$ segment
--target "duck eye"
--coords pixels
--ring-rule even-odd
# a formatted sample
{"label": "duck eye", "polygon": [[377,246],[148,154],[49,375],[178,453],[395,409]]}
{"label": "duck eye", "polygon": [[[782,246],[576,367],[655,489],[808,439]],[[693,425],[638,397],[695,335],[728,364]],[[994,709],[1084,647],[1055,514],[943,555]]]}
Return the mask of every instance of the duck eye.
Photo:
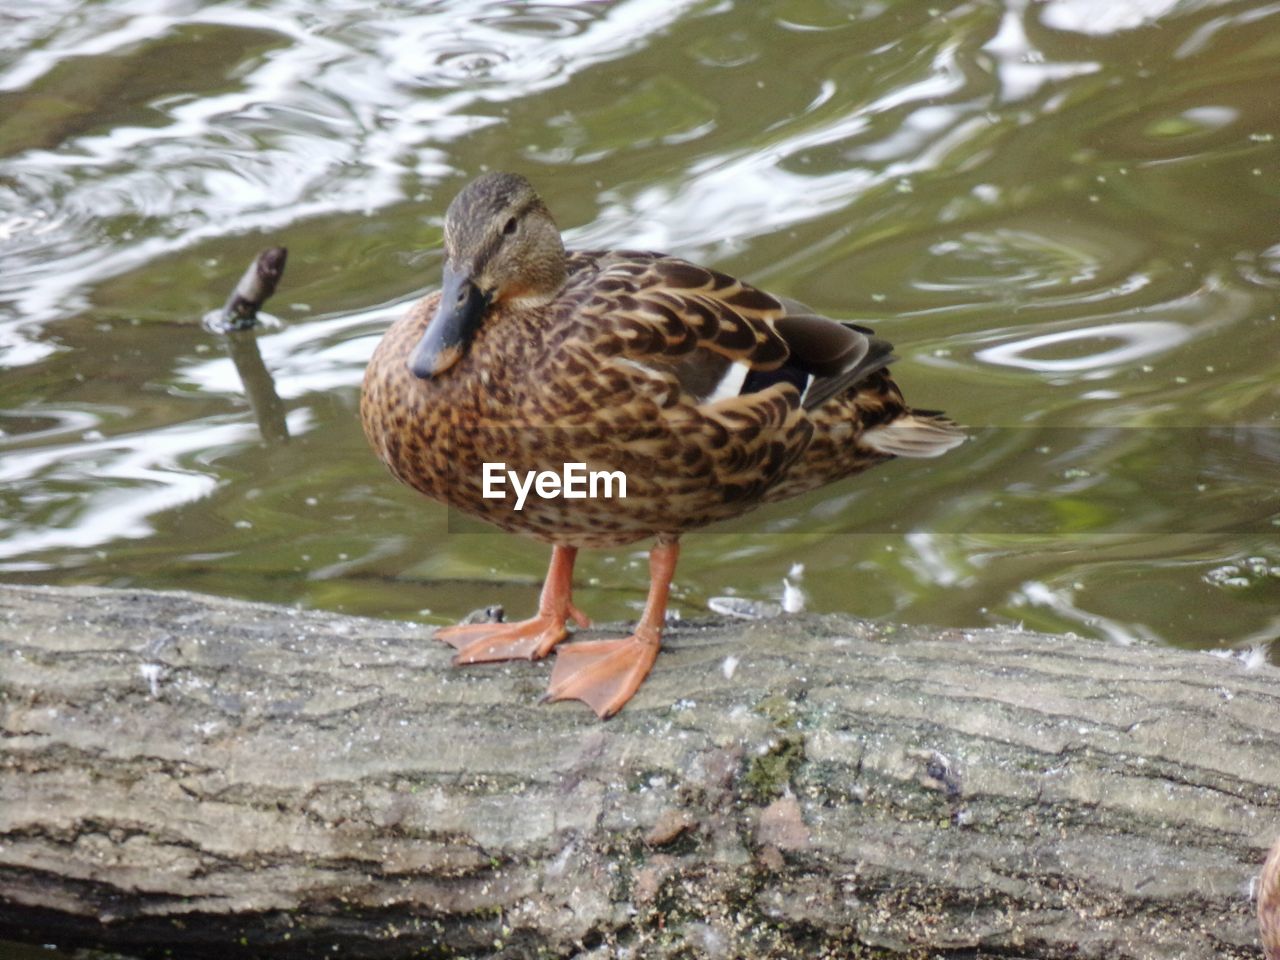
{"label": "duck eye", "polygon": [[503,234],[509,236],[515,233],[518,227],[518,223],[516,217],[512,217],[508,219],[503,228]]}

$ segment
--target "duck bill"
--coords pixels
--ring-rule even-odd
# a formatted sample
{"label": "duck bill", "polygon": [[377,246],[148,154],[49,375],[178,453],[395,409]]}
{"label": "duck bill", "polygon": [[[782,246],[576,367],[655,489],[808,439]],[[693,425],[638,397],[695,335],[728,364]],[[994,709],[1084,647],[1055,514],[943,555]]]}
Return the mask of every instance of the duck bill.
{"label": "duck bill", "polygon": [[411,372],[420,379],[431,379],[444,373],[460,360],[479,327],[491,300],[473,283],[467,273],[446,266],[438,309],[408,361]]}

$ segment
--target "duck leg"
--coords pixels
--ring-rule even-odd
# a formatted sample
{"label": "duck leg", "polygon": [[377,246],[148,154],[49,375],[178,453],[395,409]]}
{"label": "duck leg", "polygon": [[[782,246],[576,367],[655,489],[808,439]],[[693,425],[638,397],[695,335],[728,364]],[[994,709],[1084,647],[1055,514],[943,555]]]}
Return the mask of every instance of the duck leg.
{"label": "duck leg", "polygon": [[650,588],[645,608],[633,634],[627,638],[573,643],[559,649],[545,701],[577,699],[586,703],[603,719],[617,713],[635,693],[649,672],[658,654],[671,582],[679,555],[677,540],[659,540],[650,551]]}
{"label": "duck leg", "polygon": [[461,625],[436,629],[435,638],[450,644],[458,650],[453,662],[457,665],[517,659],[539,659],[547,655],[553,647],[568,635],[567,622],[571,617],[580,627],[590,626],[590,620],[571,603],[573,568],[577,552],[577,547],[555,546],[539,602],[538,615],[527,620],[511,623]]}

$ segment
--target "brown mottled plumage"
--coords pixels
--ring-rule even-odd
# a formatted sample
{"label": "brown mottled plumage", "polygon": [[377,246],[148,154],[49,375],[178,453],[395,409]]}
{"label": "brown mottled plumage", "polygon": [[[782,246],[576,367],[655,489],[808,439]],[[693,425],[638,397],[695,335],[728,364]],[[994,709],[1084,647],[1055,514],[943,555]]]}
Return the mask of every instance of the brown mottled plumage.
{"label": "brown mottled plumage", "polygon": [[[368,441],[397,478],[431,497],[508,530],[529,535],[556,546],[537,618],[520,623],[447,628],[436,635],[460,648],[457,662],[544,656],[567,635],[566,621],[588,622],[569,600],[573,560],[578,547],[615,547],[655,536],[650,598],[635,635],[625,640],[568,644],[560,650],[548,697],[583,699],[605,717],[617,711],[638,687],[656,655],[679,534],[859,472],[892,456],[936,456],[962,442],[963,434],[941,415],[910,411],[887,371],[892,348],[866,329],[817,316],[802,304],[770,295],[724,274],[661,254],[629,251],[565,252],[553,218],[526,180],[512,174],[487,174],[474,181],[452,202],[446,217],[444,290],[428,295],[390,328],[368,365],[361,414]],[[510,471],[561,471],[565,463],[584,463],[586,471],[622,471],[626,477],[626,499],[571,499],[530,494],[518,512],[510,482],[505,500],[484,498],[481,473],[485,462],[503,462]]]}

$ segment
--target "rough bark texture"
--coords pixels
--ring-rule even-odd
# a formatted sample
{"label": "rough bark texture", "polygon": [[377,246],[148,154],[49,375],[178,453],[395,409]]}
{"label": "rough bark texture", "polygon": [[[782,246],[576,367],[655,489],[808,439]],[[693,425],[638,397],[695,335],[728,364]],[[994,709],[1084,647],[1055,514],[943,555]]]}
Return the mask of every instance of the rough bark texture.
{"label": "rough bark texture", "polygon": [[186,595],[85,589],[0,588],[0,940],[106,944],[131,953],[190,956],[807,957],[1259,958],[1250,884],[1280,823],[1280,696],[1274,667],[1247,669],[1236,659],[1001,630],[933,632],[815,616],[750,624],[715,622],[675,626],[651,678],[618,718],[602,724],[579,704],[538,705],[549,665],[522,663],[457,670],[423,627]]}

